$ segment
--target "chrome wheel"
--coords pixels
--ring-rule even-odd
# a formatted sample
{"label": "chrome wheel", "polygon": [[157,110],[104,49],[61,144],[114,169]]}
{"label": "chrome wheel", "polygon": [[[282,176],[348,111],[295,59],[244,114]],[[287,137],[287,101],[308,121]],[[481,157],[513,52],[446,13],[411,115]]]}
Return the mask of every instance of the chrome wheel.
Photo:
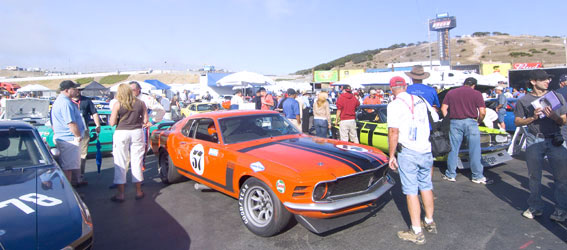
{"label": "chrome wheel", "polygon": [[261,187],[256,186],[248,190],[245,200],[246,207],[246,211],[249,219],[251,223],[258,227],[263,227],[269,224],[272,219],[274,211],[273,201],[268,191]]}

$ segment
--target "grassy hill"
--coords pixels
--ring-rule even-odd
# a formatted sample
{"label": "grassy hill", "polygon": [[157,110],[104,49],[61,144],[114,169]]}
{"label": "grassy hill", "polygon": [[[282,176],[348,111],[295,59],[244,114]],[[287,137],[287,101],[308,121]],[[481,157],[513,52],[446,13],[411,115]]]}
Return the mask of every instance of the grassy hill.
{"label": "grassy hill", "polygon": [[[487,36],[457,37],[451,39],[451,61],[453,65],[459,64],[464,65],[496,62],[513,63],[536,62],[542,62],[545,67],[561,65],[565,64],[565,50],[562,37],[544,37],[525,35],[520,36],[500,35]],[[340,68],[356,69],[357,68],[385,68],[389,63],[429,61],[429,43],[424,42],[404,44],[404,43],[392,45],[391,47],[365,51],[358,53],[352,54],[339,58],[327,63],[320,64],[314,67],[315,70],[328,70]],[[431,44],[433,60],[438,60],[438,50],[437,41]],[[296,72],[296,74],[307,74],[311,73],[311,69],[304,69]]]}

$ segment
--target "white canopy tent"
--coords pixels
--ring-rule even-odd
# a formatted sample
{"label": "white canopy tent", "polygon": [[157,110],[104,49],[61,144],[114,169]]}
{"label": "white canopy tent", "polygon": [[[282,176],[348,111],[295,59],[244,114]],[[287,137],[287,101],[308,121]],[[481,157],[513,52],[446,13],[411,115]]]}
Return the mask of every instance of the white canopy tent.
{"label": "white canopy tent", "polygon": [[40,92],[47,91],[53,91],[48,88],[44,86],[37,84],[29,84],[31,85],[27,85],[18,89],[17,92],[32,92],[36,91]]}
{"label": "white canopy tent", "polygon": [[[150,93],[152,89],[153,90],[156,90],[156,87],[153,85],[146,82],[140,81],[136,81],[140,84],[143,93]],[[128,84],[132,81],[122,81],[124,82],[120,82],[110,87],[110,92],[117,92],[118,86],[121,84]]]}
{"label": "white canopy tent", "polygon": [[256,86],[263,85],[274,85],[275,81],[272,79],[263,75],[252,72],[242,71],[240,72],[234,73],[224,77],[217,81],[216,84],[219,86],[241,86],[252,85]]}

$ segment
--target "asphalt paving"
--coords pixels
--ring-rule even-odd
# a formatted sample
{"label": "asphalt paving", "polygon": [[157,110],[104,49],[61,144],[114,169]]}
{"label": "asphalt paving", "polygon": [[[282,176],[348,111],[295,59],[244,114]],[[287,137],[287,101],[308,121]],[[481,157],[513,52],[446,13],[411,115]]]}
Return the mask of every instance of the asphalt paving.
{"label": "asphalt paving", "polygon": [[425,234],[427,244],[419,246],[397,239],[396,231],[408,229],[409,221],[405,198],[402,194],[398,176],[393,174],[398,183],[390,192],[379,199],[373,213],[368,217],[354,224],[323,235],[316,235],[293,221],[281,234],[267,238],[257,236],[248,231],[239,218],[237,200],[212,190],[194,190],[194,181],[188,181],[167,186],[161,183],[157,174],[157,159],[150,154],[147,158],[147,168],[144,173],[145,179],[143,187],[146,197],[136,201],[134,186],[129,183],[126,187],[126,201],[122,203],[111,202],[110,198],[116,191],[108,187],[112,184],[114,172],[111,155],[104,158],[101,172],[97,173],[95,159],[88,159],[86,176],[89,185],[78,188],[90,210],[93,218],[94,228],[94,249],[419,249],[567,249],[567,225],[551,221],[548,216],[553,212],[552,191],[553,181],[548,167],[543,178],[543,195],[546,206],[544,215],[533,220],[526,219],[520,215],[527,206],[528,188],[527,169],[524,161],[515,159],[504,164],[485,170],[485,175],[496,182],[487,186],[471,183],[469,170],[459,171],[456,182],[452,183],[441,179],[443,166],[434,168],[435,220],[438,227],[438,234]]}

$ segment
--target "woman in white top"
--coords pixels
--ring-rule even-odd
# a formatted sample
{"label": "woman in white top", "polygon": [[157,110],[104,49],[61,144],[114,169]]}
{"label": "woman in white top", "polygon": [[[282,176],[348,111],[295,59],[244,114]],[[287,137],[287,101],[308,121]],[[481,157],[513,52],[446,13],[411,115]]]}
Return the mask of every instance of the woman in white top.
{"label": "woman in white top", "polygon": [[244,102],[242,96],[242,92],[241,90],[237,90],[233,97],[231,99],[231,104],[230,109],[233,110],[238,110],[241,104],[242,105]]}
{"label": "woman in white top", "polygon": [[318,95],[316,100],[313,104],[314,125],[316,132],[316,136],[326,138],[328,138],[328,131],[331,127],[330,111],[329,104],[327,100],[328,96],[327,92],[322,91]]}

